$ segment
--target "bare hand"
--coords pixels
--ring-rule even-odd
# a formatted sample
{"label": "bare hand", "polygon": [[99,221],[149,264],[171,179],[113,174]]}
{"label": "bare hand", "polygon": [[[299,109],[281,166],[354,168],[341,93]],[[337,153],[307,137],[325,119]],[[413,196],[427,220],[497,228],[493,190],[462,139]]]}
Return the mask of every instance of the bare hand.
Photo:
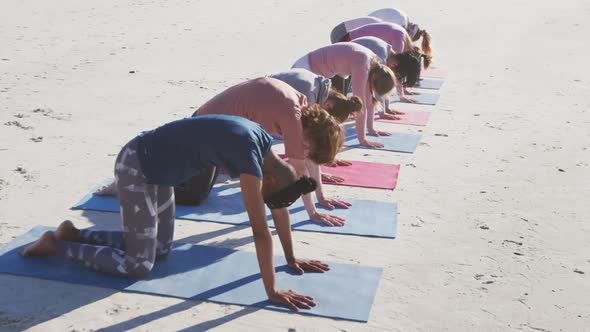
{"label": "bare hand", "polygon": [[344,178],[340,177],[327,173],[322,173],[322,182],[327,183],[339,183],[344,181]]}
{"label": "bare hand", "polygon": [[391,133],[383,131],[375,130],[369,130],[369,135],[378,136],[390,136],[391,134]]}
{"label": "bare hand", "polygon": [[414,92],[407,90],[406,91],[405,89],[404,94],[409,95],[417,95],[421,94],[419,92],[415,92],[414,90]]}
{"label": "bare hand", "polygon": [[334,160],[337,166],[348,166],[352,165],[352,162],[350,161],[340,159],[336,159]]}
{"label": "bare hand", "polygon": [[359,140],[360,144],[363,145],[368,146],[374,148],[380,148],[384,147],[384,144],[378,142],[370,141],[365,139],[363,140]]}
{"label": "bare hand", "polygon": [[330,226],[342,226],[345,224],[345,220],[342,218],[335,216],[327,214],[320,213],[316,211],[311,215],[310,216],[311,221],[323,224]]}
{"label": "bare hand", "polygon": [[408,98],[404,96],[405,97],[401,97],[400,100],[401,101],[409,103],[416,103],[417,101],[417,100],[412,98]]}
{"label": "bare hand", "polygon": [[396,115],[403,115],[407,113],[399,111],[392,109],[388,109],[386,112],[386,113]]}
{"label": "bare hand", "polygon": [[274,303],[285,305],[291,308],[292,310],[297,311],[300,309],[310,309],[316,305],[313,298],[308,296],[303,295],[291,290],[277,290],[270,295],[269,296],[269,300]]}
{"label": "bare hand", "polygon": [[323,199],[319,199],[319,204],[325,207],[330,209],[334,209],[336,207],[344,208],[346,209],[351,206],[351,204],[347,202],[340,200],[336,199],[332,199],[322,198]]}
{"label": "bare hand", "polygon": [[333,161],[325,164],[323,165],[330,167],[344,166],[348,166],[352,165],[352,162],[344,160],[338,159],[334,159]]}
{"label": "bare hand", "polygon": [[316,260],[293,259],[292,261],[288,262],[288,266],[298,274],[302,274],[306,271],[318,272],[322,273],[330,270],[328,265]]}
{"label": "bare hand", "polygon": [[382,119],[393,120],[401,120],[401,117],[392,114],[385,113],[381,114],[381,116]]}

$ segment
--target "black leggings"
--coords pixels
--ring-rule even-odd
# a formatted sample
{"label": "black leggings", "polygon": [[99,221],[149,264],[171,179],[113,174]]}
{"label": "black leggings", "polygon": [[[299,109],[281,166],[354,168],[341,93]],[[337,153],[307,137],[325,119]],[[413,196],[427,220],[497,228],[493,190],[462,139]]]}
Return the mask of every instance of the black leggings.
{"label": "black leggings", "polygon": [[351,79],[350,77],[346,79],[340,76],[336,75],[330,79],[332,88],[346,96],[350,88],[351,83]]}
{"label": "black leggings", "polygon": [[214,165],[202,171],[199,175],[198,175],[191,178],[184,183],[174,187],[175,198],[175,202],[182,205],[197,206],[201,204],[208,196],[215,182],[218,175],[218,169]]}

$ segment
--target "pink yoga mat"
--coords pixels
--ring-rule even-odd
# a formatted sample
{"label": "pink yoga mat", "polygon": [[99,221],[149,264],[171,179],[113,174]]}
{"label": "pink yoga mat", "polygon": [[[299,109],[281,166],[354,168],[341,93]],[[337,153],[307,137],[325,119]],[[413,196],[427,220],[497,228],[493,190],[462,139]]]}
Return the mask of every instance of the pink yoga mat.
{"label": "pink yoga mat", "polygon": [[[336,183],[322,181],[323,184],[340,185],[347,186],[373,188],[394,190],[396,188],[400,165],[368,162],[349,160],[353,164],[349,166],[341,166],[331,167],[323,165],[321,167],[322,173],[328,173],[343,178],[344,182]],[[289,159],[283,155],[279,156],[285,160]]]}
{"label": "pink yoga mat", "polygon": [[378,115],[376,118],[377,121],[390,123],[410,125],[421,126],[426,126],[429,121],[430,113],[425,111],[404,111],[405,114],[400,114],[395,116],[402,118],[399,120],[393,120],[381,118]]}
{"label": "pink yoga mat", "polygon": [[392,190],[396,188],[400,165],[377,163],[357,161],[352,161],[352,166],[339,166],[335,167],[321,166],[322,173],[327,173],[344,178],[346,181],[339,183],[322,183],[329,184],[360,187],[384,189],[388,189]]}
{"label": "pink yoga mat", "polygon": [[447,70],[439,68],[432,68],[428,69],[425,69],[421,71],[421,77],[436,78],[445,79],[448,73],[448,71]]}

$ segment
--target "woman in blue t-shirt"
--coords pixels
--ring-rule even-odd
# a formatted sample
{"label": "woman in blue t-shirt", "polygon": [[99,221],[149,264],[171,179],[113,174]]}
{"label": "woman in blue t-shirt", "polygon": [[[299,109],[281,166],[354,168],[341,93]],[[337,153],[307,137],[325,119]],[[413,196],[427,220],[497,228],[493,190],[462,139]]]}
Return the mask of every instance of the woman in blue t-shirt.
{"label": "woman in blue t-shirt", "polygon": [[[48,231],[38,240],[21,251],[22,256],[59,256],[79,261],[100,272],[133,278],[143,278],[151,271],[157,259],[167,256],[172,246],[175,215],[174,186],[211,167],[223,167],[233,176],[239,178],[243,198],[253,232],[256,250],[264,286],[270,301],[290,306],[294,310],[310,308],[315,305],[313,298],[290,291],[276,289],[272,250],[272,239],[266,220],[265,202],[270,209],[289,267],[300,274],[306,271],[323,272],[329,270],[328,266],[320,262],[295,258],[292,245],[288,207],[303,194],[313,191],[317,184],[313,179],[304,176],[298,179],[295,170],[271,150],[272,138],[259,125],[244,118],[224,115],[209,115],[178,120],[139,135],[124,146],[116,159],[115,174],[121,213],[122,231],[99,231],[88,229],[77,229],[71,221],[64,221],[56,231]],[[206,186],[201,189],[207,192],[211,189]]]}

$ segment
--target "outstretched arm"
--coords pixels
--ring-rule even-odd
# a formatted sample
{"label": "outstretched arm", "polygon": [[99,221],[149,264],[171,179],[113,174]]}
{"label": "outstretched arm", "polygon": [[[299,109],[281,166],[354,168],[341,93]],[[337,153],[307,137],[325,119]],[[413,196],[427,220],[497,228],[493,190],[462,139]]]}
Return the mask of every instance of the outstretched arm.
{"label": "outstretched arm", "polygon": [[360,144],[375,148],[382,148],[384,145],[378,142],[368,140],[366,137],[367,128],[370,133],[374,132],[373,126],[374,116],[374,109],[372,97],[372,93],[368,85],[368,77],[369,67],[364,68],[358,68],[352,75],[352,83],[353,95],[360,96],[363,100],[364,112],[355,114],[355,118],[357,135]]}
{"label": "outstretched arm", "polygon": [[303,274],[305,271],[324,272],[329,270],[329,266],[318,261],[314,260],[309,260],[297,259],[294,254],[289,213],[287,208],[281,209],[273,209],[271,212],[279,238],[289,267],[299,274]]}
{"label": "outstretched arm", "polygon": [[344,208],[348,208],[351,204],[347,202],[341,200],[335,199],[330,199],[325,197],[323,192],[323,188],[321,180],[322,176],[321,169],[320,165],[317,164],[311,160],[307,159],[306,158],[305,163],[306,167],[311,177],[317,180],[317,186],[315,191],[319,204],[330,209],[334,209],[336,207]]}
{"label": "outstretched arm", "polygon": [[[332,226],[340,226],[344,224],[344,219],[334,216],[327,214],[320,213],[316,210],[311,193],[302,195],[302,199],[307,212],[309,216],[312,221],[326,224]],[[305,164],[305,160],[299,159],[289,159],[289,163],[294,167],[299,177],[300,176],[306,175],[313,177],[308,171]],[[322,178],[315,178],[319,186]]]}
{"label": "outstretched arm", "polygon": [[264,286],[269,299],[273,302],[283,304],[289,306],[292,310],[304,309],[308,309],[315,305],[313,298],[299,294],[291,290],[287,291],[276,289],[276,283],[273,256],[272,237],[266,222],[266,213],[261,191],[262,187],[262,181],[255,176],[247,174],[240,174],[240,182],[243,198],[250,221],[253,232],[254,241],[259,265]]}

